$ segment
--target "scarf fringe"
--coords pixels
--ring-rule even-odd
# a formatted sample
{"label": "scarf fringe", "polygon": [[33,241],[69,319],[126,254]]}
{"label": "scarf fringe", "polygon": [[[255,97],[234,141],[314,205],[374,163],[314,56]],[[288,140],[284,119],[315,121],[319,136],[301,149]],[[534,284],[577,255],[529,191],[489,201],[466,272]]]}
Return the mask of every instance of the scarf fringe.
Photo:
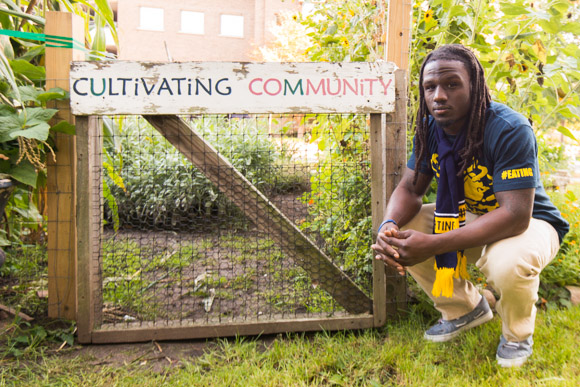
{"label": "scarf fringe", "polygon": [[435,281],[433,285],[432,293],[434,297],[438,297],[442,296],[444,297],[451,298],[453,294],[453,280],[455,269],[453,268],[438,268],[436,271],[436,277]]}
{"label": "scarf fringe", "polygon": [[462,251],[458,251],[457,255],[458,259],[458,262],[455,271],[454,277],[457,278],[469,279],[470,278],[469,274],[467,270],[467,258],[463,252]]}
{"label": "scarf fringe", "polygon": [[458,252],[458,262],[456,268],[437,268],[437,264],[435,262],[434,269],[436,272],[436,278],[432,290],[433,297],[439,297],[441,296],[451,298],[453,294],[453,279],[458,278],[469,279],[469,274],[467,270],[467,258],[463,252]]}

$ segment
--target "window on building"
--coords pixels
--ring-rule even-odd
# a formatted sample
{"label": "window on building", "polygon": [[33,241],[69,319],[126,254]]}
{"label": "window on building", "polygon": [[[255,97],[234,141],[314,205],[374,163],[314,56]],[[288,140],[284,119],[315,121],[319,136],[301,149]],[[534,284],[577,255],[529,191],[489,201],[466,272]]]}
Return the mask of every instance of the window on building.
{"label": "window on building", "polygon": [[244,37],[244,20],[243,16],[233,15],[221,15],[221,23],[220,33],[222,36],[237,37]]}
{"label": "window on building", "polygon": [[185,11],[181,11],[181,32],[185,33],[196,34],[204,34],[204,14],[200,12]]}
{"label": "window on building", "polygon": [[155,31],[164,31],[164,9],[160,8],[140,7],[140,23],[139,28],[141,29]]}

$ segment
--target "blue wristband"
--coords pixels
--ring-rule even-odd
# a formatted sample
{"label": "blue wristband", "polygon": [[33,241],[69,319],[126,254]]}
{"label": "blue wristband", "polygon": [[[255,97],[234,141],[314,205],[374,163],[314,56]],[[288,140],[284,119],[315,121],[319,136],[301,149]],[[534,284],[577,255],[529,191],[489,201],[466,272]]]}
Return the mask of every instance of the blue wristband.
{"label": "blue wristband", "polygon": [[391,219],[386,219],[388,220],[383,221],[380,225],[378,229],[377,233],[379,233],[381,229],[385,224],[389,223],[393,223],[394,225],[398,227],[398,226],[395,220]]}

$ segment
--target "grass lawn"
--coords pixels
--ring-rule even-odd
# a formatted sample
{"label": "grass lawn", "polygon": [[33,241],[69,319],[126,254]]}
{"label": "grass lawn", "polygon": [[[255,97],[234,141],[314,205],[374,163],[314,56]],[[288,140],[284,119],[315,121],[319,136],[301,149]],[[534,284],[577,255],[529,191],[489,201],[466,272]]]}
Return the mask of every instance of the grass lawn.
{"label": "grass lawn", "polygon": [[[197,356],[186,356],[162,367],[152,367],[150,363],[135,361],[113,364],[100,362],[78,345],[58,353],[40,348],[23,358],[0,360],[0,385],[37,386],[158,386],[162,385],[173,386],[388,386],[580,386],[580,306],[567,309],[539,312],[536,325],[534,355],[524,367],[517,369],[501,369],[495,362],[495,352],[501,329],[501,322],[497,316],[489,324],[471,330],[450,343],[437,344],[424,341],[421,336],[429,322],[414,316],[392,323],[381,329],[349,332],[279,335],[275,337],[208,340],[205,350]],[[170,342],[159,346],[171,346]]]}

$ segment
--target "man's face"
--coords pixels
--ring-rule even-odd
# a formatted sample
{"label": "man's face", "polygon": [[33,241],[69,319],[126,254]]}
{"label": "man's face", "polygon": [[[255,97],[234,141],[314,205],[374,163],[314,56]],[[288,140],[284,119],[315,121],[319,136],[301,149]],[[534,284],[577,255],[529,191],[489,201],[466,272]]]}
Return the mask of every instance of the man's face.
{"label": "man's face", "polygon": [[459,61],[449,60],[435,60],[427,64],[424,69],[422,86],[424,89],[425,100],[429,111],[439,126],[443,128],[447,134],[455,135],[459,133],[467,121],[471,108],[471,96],[470,77],[468,72],[463,63]]}

